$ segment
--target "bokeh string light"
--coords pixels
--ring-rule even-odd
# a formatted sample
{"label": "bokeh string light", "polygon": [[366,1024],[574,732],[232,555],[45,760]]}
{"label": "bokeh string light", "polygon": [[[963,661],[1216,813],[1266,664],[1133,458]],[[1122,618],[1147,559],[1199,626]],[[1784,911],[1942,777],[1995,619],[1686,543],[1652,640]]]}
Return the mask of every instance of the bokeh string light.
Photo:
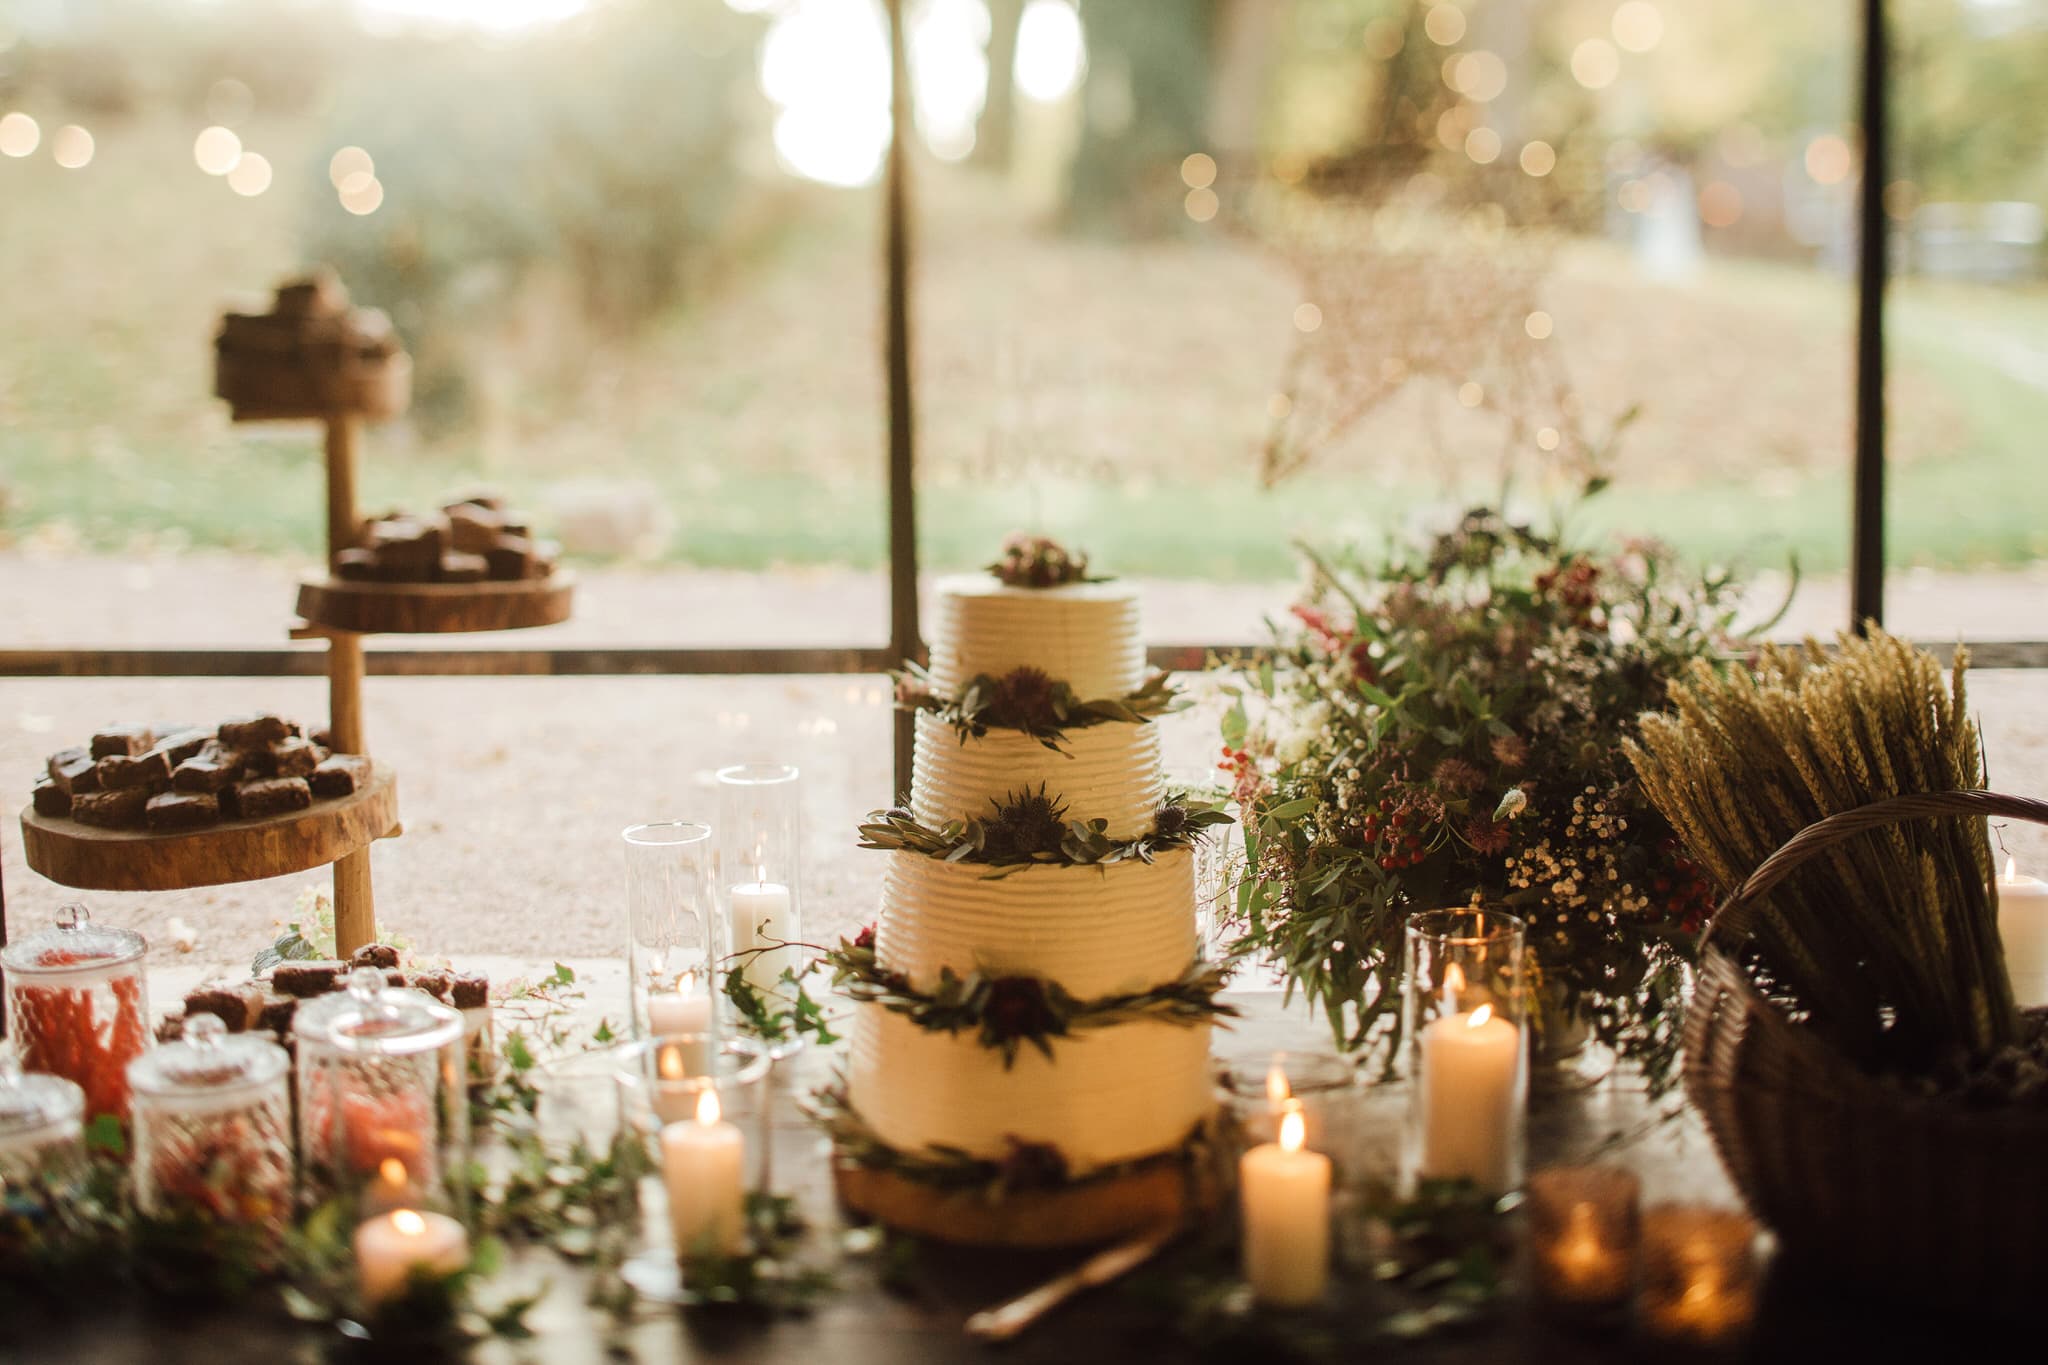
{"label": "bokeh string light", "polygon": [[194,160],[199,169],[208,175],[225,176],[235,168],[243,156],[241,138],[229,128],[215,124],[202,130],[195,139],[193,147]]}
{"label": "bokeh string light", "polygon": [[13,158],[23,158],[33,154],[41,140],[40,128],[35,119],[24,112],[13,111],[0,118],[0,154]]}
{"label": "bokeh string light", "polygon": [[268,159],[257,153],[245,153],[226,177],[228,185],[236,194],[246,197],[254,197],[263,193],[271,186],[273,179],[273,169]]}
{"label": "bokeh string light", "polygon": [[90,132],[81,126],[73,124],[60,127],[52,137],[52,156],[59,166],[68,169],[80,169],[90,164],[95,154],[95,142]]}

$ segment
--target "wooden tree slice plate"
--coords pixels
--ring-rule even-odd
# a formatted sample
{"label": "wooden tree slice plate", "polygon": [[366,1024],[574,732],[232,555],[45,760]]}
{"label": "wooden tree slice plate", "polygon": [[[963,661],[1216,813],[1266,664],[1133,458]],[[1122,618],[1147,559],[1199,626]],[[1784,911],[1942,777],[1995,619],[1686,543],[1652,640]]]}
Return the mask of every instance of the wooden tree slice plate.
{"label": "wooden tree slice plate", "polygon": [[398,816],[394,770],[374,764],[369,782],[348,797],[319,801],[303,812],[265,819],[228,821],[202,829],[167,834],[98,828],[67,818],[48,818],[26,807],[20,818],[26,857],[31,869],[59,884],[91,891],[164,891],[273,878],[331,864],[396,831]]}
{"label": "wooden tree slice plate", "polygon": [[331,579],[302,582],[297,601],[297,612],[311,625],[362,634],[419,634],[502,631],[558,624],[570,618],[574,585],[574,575],[560,571],[545,579],[454,584],[436,583],[386,583]]}
{"label": "wooden tree slice plate", "polygon": [[1077,1247],[1107,1242],[1177,1223],[1214,1206],[1217,1195],[1178,1154],[1117,1175],[1051,1191],[1011,1192],[994,1201],[980,1190],[943,1190],[892,1172],[835,1161],[835,1190],[842,1205],[897,1230],[928,1239],[961,1246],[1042,1249]]}

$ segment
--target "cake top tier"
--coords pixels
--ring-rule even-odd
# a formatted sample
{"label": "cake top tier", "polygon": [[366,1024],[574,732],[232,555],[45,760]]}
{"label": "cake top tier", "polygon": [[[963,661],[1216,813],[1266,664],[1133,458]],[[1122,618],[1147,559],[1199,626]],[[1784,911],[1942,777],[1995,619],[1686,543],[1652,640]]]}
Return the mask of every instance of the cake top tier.
{"label": "cake top tier", "polygon": [[933,686],[944,695],[955,695],[976,676],[999,677],[1026,665],[1070,686],[1077,696],[1088,699],[1128,695],[1142,685],[1146,672],[1137,590],[1121,582],[1085,581],[1050,587],[1014,587],[985,573],[945,578],[938,583],[930,671]]}

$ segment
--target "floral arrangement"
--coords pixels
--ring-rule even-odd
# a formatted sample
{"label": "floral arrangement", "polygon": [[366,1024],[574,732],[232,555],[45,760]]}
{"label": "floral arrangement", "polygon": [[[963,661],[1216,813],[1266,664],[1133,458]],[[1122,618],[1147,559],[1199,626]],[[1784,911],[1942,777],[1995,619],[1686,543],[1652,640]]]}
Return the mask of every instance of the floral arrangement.
{"label": "floral arrangement", "polygon": [[1663,546],[1635,540],[1608,554],[1476,509],[1448,533],[1371,558],[1310,556],[1314,582],[1272,658],[1253,668],[1223,722],[1223,764],[1245,816],[1247,868],[1235,902],[1240,951],[1268,952],[1326,1013],[1341,1046],[1392,1046],[1397,1040],[1401,933],[1410,912],[1483,901],[1524,917],[1540,986],[1538,1023],[1577,1020],[1663,1085],[1671,1076],[1683,975],[1714,888],[1643,793],[1622,752],[1640,713],[1664,707],[1667,685],[1697,661],[1713,661],[1740,644],[1734,586],[1726,575],[1681,580]]}
{"label": "floral arrangement", "polygon": [[1193,846],[1209,828],[1232,820],[1220,809],[1189,804],[1181,795],[1172,796],[1157,812],[1151,831],[1130,840],[1111,839],[1105,820],[1069,821],[1065,804],[1041,788],[991,801],[991,815],[948,822],[935,831],[901,808],[876,812],[859,828],[862,848],[890,851],[912,851],[951,862],[965,862],[1012,870],[1035,864],[1104,865],[1133,859],[1148,862],[1159,853]]}
{"label": "floral arrangement", "polygon": [[1055,752],[1062,752],[1067,731],[1107,723],[1144,723],[1182,708],[1183,704],[1165,671],[1153,673],[1138,690],[1122,697],[1082,700],[1070,686],[1027,664],[996,678],[982,673],[969,680],[955,699],[939,696],[923,668],[913,665],[896,675],[895,702],[900,709],[929,712],[953,728],[962,740],[983,737],[991,728],[1017,729]]}
{"label": "floral arrangement", "polygon": [[905,975],[881,967],[876,958],[874,929],[870,927],[825,956],[837,986],[853,1000],[878,1004],[924,1029],[954,1033],[971,1030],[983,1046],[1001,1052],[1007,1068],[1026,1042],[1052,1060],[1052,1039],[1141,1018],[1188,1025],[1238,1014],[1235,1008],[1217,1001],[1229,971],[1220,964],[1195,962],[1177,980],[1149,990],[1080,1001],[1054,982],[1030,975],[989,976],[976,971],[963,978],[947,968],[931,992],[918,991]]}
{"label": "floral arrangement", "polygon": [[1086,554],[1067,550],[1051,538],[1018,533],[1006,538],[999,559],[986,567],[988,571],[1007,586],[1026,588],[1053,588],[1078,583],[1108,581],[1108,576],[1088,574],[1089,561]]}

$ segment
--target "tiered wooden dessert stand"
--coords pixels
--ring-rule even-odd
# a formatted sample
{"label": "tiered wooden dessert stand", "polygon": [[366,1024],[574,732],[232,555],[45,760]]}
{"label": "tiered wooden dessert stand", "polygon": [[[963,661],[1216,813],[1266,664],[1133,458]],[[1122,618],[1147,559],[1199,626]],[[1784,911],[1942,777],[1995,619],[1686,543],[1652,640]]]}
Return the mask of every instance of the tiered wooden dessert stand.
{"label": "tiered wooden dessert stand", "polygon": [[[233,422],[320,421],[325,429],[328,577],[300,585],[293,638],[325,639],[330,698],[329,732],[335,752],[366,754],[362,699],[364,634],[506,630],[558,623],[569,617],[574,582],[567,573],[530,581],[463,584],[362,583],[335,578],[330,566],[359,535],[356,483],[360,424],[402,415],[410,399],[410,363],[379,314],[347,314],[346,298],[330,275],[282,285],[270,319],[228,318],[218,356],[216,394],[229,402]],[[20,818],[30,868],[63,885],[92,890],[163,891],[264,879],[331,864],[337,952],[345,956],[377,937],[369,844],[400,833],[394,771],[374,762],[370,778],[354,794],[283,817],[240,821],[174,834],[99,829],[25,810]],[[237,323],[302,320],[315,317],[305,344],[238,347],[226,343]]]}

